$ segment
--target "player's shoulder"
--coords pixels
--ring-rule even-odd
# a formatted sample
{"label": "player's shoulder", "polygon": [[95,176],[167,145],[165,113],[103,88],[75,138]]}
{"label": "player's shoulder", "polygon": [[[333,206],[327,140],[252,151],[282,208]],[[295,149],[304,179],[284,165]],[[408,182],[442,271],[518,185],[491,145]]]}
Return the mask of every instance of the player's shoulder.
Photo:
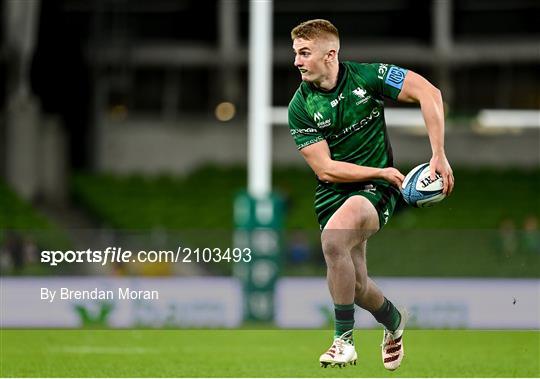
{"label": "player's shoulder", "polygon": [[306,104],[306,100],[310,94],[311,90],[309,87],[306,83],[302,82],[297,89],[294,94],[289,104],[289,108],[292,106],[303,106]]}
{"label": "player's shoulder", "polygon": [[363,75],[367,75],[372,74],[377,71],[379,66],[381,65],[385,65],[386,64],[378,63],[357,62],[355,61],[345,61],[343,63],[347,69],[353,73],[354,74]]}

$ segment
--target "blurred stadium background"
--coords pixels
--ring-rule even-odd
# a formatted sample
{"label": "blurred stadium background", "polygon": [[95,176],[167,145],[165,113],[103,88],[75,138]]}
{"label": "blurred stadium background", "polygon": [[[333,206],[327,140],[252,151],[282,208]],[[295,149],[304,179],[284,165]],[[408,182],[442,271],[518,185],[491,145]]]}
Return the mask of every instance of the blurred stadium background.
{"label": "blurred stadium background", "polygon": [[[433,209],[400,209],[386,228],[369,242],[370,271],[386,292],[413,311],[412,325],[418,328],[536,329],[540,328],[540,45],[539,2],[532,0],[377,0],[328,2],[296,0],[271,2],[272,30],[270,117],[272,191],[257,199],[247,194],[248,178],[249,71],[266,62],[249,59],[250,5],[248,1],[137,0],[2,0],[0,66],[0,268],[2,276],[2,340],[15,342],[20,336],[5,328],[196,328],[327,328],[332,322],[331,304],[324,279],[325,271],[313,206],[314,176],[296,150],[286,124],[285,108],[300,82],[291,51],[290,28],[309,18],[327,18],[336,24],[342,37],[341,60],[392,63],[417,71],[442,89],[447,112],[446,149],[456,177],[455,194]],[[252,247],[255,259],[249,264],[217,263],[170,263],[109,265],[65,264],[52,268],[39,262],[41,250],[96,249],[119,245],[125,249],[174,250],[178,247]],[[418,109],[392,103],[386,117],[397,167],[404,172],[430,158],[429,144]],[[160,302],[112,304],[88,301],[47,304],[39,300],[40,286],[90,289],[96,287],[160,288]],[[539,337],[536,331],[525,344],[521,338],[512,339],[529,358],[519,376],[539,375]],[[21,376],[16,353],[5,348],[3,376]],[[358,311],[357,327],[370,328],[377,325]],[[467,370],[448,372],[446,376],[473,375]],[[38,367],[30,376],[50,375]],[[490,370],[483,376],[498,376]]]}

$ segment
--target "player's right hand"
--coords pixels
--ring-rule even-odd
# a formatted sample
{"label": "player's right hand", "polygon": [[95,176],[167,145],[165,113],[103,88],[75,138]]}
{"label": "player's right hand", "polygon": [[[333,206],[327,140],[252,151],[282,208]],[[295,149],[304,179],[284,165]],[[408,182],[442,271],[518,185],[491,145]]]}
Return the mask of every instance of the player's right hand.
{"label": "player's right hand", "polygon": [[388,167],[381,170],[381,178],[389,182],[395,186],[399,188],[401,188],[404,178],[404,176],[400,171],[393,167]]}

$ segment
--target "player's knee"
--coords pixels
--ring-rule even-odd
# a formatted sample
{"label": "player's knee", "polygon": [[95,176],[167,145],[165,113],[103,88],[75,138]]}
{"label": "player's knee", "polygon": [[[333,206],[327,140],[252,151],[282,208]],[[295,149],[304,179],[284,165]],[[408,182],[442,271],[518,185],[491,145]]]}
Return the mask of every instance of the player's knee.
{"label": "player's knee", "polygon": [[340,245],[340,244],[337,240],[328,238],[326,239],[322,238],[322,248],[324,255],[327,260],[331,260],[339,258],[342,253],[343,253],[344,249]]}
{"label": "player's knee", "polygon": [[334,260],[339,259],[345,255],[345,254],[349,254],[349,250],[346,245],[346,239],[343,231],[337,230],[324,230],[321,236],[321,243],[323,252],[326,259],[331,261]]}

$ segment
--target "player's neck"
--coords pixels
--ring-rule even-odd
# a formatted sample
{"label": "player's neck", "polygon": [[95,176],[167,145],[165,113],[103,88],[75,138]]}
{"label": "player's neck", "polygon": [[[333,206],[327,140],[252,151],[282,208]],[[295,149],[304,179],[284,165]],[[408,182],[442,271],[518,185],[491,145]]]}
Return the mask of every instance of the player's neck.
{"label": "player's neck", "polygon": [[318,83],[313,83],[316,87],[324,91],[331,91],[337,86],[339,78],[339,64],[336,60],[329,68],[328,74],[322,78]]}

